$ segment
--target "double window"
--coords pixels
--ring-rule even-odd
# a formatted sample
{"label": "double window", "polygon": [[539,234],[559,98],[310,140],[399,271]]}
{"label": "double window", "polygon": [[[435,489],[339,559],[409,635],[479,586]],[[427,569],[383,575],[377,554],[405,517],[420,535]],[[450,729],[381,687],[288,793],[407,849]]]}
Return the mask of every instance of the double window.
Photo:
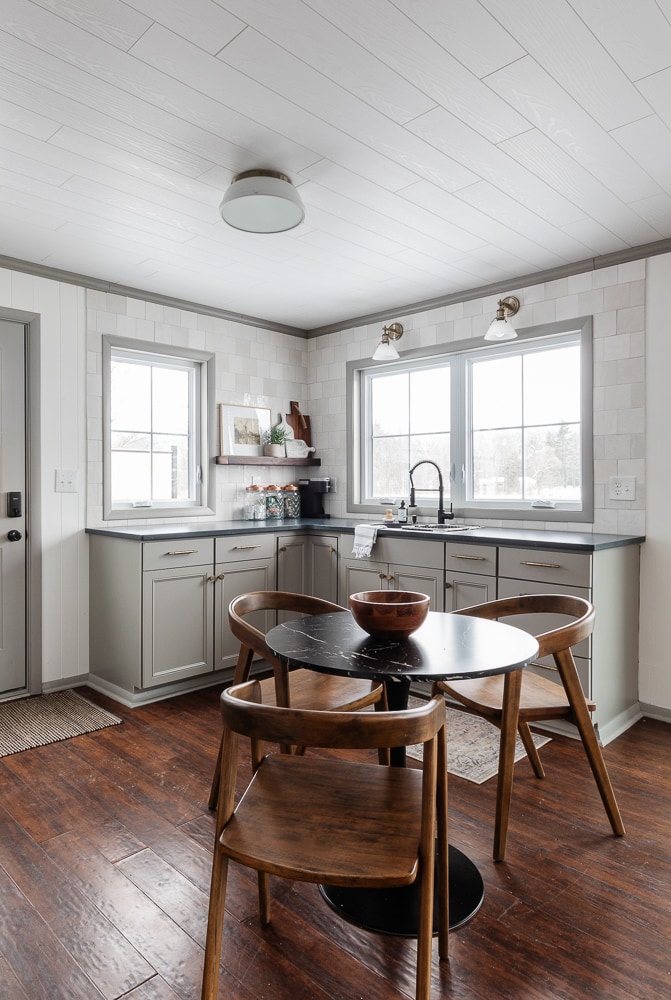
{"label": "double window", "polygon": [[207,508],[208,417],[208,387],[213,378],[211,355],[200,352],[105,338],[103,352],[104,374],[104,504],[106,517],[152,516],[201,513]]}
{"label": "double window", "polygon": [[[409,470],[422,460],[437,464],[442,473],[445,502],[459,515],[554,520],[590,520],[592,516],[592,443],[591,338],[588,320],[566,327],[528,333],[514,341],[474,349],[472,343],[441,352],[412,352],[400,362],[383,365],[359,362],[348,365],[348,408],[354,445],[349,473],[351,510],[379,510],[379,504],[409,496]],[[433,465],[419,466],[413,475],[417,504],[429,514],[437,503],[438,473]]]}

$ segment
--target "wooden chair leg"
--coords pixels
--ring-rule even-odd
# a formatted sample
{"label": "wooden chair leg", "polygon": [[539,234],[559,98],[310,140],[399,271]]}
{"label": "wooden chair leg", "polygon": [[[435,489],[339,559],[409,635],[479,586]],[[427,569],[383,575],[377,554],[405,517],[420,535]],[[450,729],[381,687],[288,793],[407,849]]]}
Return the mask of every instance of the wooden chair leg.
{"label": "wooden chair leg", "polygon": [[439,917],[438,924],[438,943],[439,959],[448,960],[449,934],[449,853],[448,830],[448,781],[445,727],[442,732],[439,736],[437,762],[438,771],[437,778],[437,844],[438,850],[437,883]]}
{"label": "wooden chair leg", "polygon": [[562,657],[566,655],[571,656],[570,651],[556,654],[557,662],[572,711],[574,720],[577,727],[595,780],[612,829],[615,836],[624,836],[625,828],[610,780],[601,748],[599,744],[591,717],[576,673],[575,668],[562,671]]}
{"label": "wooden chair leg", "polygon": [[[241,645],[234,675],[233,685],[246,682],[249,678],[254,655],[254,651],[249,647]],[[218,753],[208,801],[208,808],[212,811],[216,808],[220,781],[221,759],[221,751],[223,744],[223,735]]]}
{"label": "wooden chair leg", "polygon": [[518,727],[518,731],[533,770],[537,778],[541,779],[545,778],[545,771],[533,739],[533,735],[527,722],[519,722]]}
{"label": "wooden chair leg", "polygon": [[205,950],[201,1000],[216,1000],[218,992],[220,961],[225,908],[228,866],[228,860],[221,852],[215,844],[209,903],[208,921]]}
{"label": "wooden chair leg", "polygon": [[271,917],[270,879],[268,872],[258,871],[258,886],[259,902],[260,920],[263,925],[267,925],[270,921]]}
{"label": "wooden chair leg", "polygon": [[493,856],[495,861],[504,861],[512,792],[514,765],[522,675],[521,669],[505,673],[501,726],[495,824]]}
{"label": "wooden chair leg", "polygon": [[208,803],[208,808],[212,811],[217,808],[217,804],[221,777],[221,762],[224,737],[222,733],[219,750],[216,761],[215,769],[212,781]]}

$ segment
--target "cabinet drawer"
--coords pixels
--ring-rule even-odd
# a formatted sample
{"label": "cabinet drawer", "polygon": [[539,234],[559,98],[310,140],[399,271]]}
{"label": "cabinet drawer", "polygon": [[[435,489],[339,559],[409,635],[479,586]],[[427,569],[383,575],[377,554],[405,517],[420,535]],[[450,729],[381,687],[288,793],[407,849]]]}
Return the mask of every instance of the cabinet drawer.
{"label": "cabinet drawer", "polygon": [[584,553],[576,553],[556,550],[522,549],[500,547],[499,552],[499,577],[545,582],[568,587],[582,587],[589,588],[591,584],[591,555]]}
{"label": "cabinet drawer", "polygon": [[220,536],[215,539],[216,563],[228,563],[250,559],[273,558],[275,551],[276,534],[270,533],[246,534],[227,536]]}
{"label": "cabinet drawer", "polygon": [[384,559],[391,563],[442,570],[444,566],[444,541],[385,538],[380,540],[382,544],[376,545],[373,550],[373,559]]}
{"label": "cabinet drawer", "polygon": [[212,564],[214,552],[212,536],[199,538],[185,538],[148,542],[143,543],[143,567],[145,571],[179,568],[185,566],[191,566]]}
{"label": "cabinet drawer", "polygon": [[495,546],[472,545],[448,542],[445,549],[446,569],[447,573],[458,572],[476,573],[480,575],[495,576],[497,564],[496,560],[497,550]]}

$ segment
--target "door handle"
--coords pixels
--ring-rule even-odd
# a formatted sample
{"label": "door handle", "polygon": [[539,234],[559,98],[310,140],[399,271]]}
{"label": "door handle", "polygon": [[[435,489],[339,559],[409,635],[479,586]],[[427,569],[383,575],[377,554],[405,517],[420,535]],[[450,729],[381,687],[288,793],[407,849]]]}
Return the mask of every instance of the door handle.
{"label": "door handle", "polygon": [[9,541],[14,542],[20,541],[22,538],[21,532],[15,529],[11,529],[8,533],[7,537]]}

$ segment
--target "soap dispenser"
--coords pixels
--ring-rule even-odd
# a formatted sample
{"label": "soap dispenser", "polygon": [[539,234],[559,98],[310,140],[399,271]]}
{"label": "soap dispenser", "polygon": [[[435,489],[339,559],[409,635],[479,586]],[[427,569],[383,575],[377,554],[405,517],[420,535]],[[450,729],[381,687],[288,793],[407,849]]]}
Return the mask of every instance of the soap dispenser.
{"label": "soap dispenser", "polygon": [[404,499],[402,500],[398,509],[397,515],[397,519],[399,523],[407,523],[407,510]]}

